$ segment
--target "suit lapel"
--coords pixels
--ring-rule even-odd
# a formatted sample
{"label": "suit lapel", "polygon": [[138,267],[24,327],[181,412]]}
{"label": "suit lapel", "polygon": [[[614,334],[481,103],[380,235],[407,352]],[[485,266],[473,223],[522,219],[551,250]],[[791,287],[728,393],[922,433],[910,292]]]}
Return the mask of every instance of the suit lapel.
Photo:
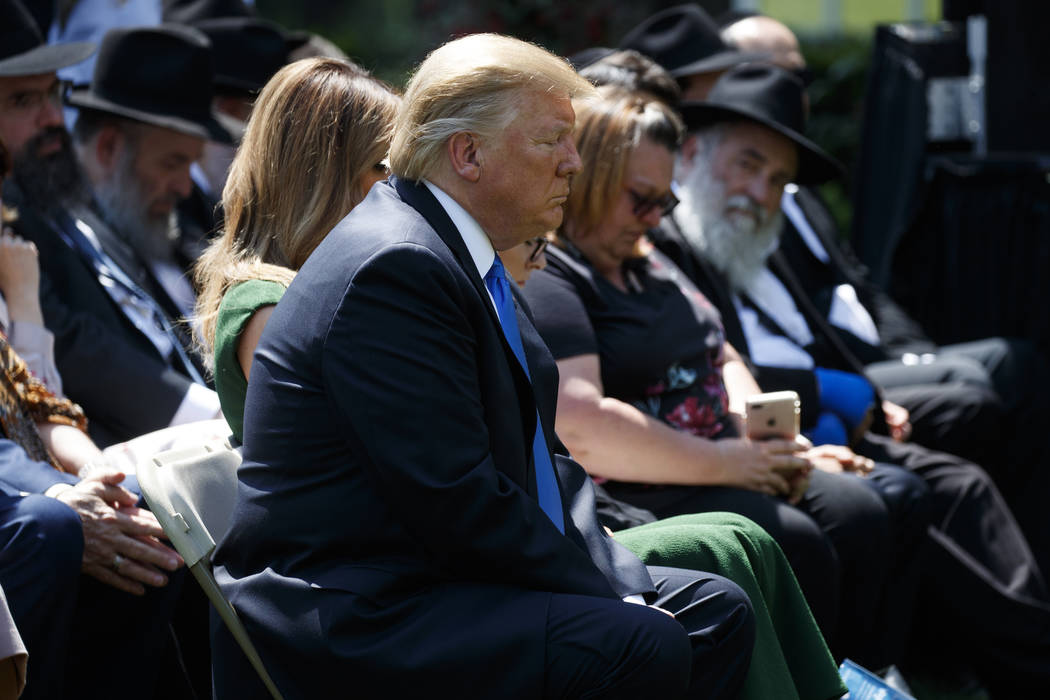
{"label": "suit lapel", "polygon": [[[536,388],[525,373],[505,336],[488,291],[458,230],[442,206],[423,183],[414,183],[392,176],[390,179],[400,197],[422,215],[450,250],[471,282],[488,314],[502,347],[516,386],[519,406],[523,420],[529,483],[535,494],[535,477],[532,450],[537,411]],[[536,342],[543,344],[531,323],[522,311],[521,304],[515,303],[520,332],[531,374],[536,375],[535,366]]]}

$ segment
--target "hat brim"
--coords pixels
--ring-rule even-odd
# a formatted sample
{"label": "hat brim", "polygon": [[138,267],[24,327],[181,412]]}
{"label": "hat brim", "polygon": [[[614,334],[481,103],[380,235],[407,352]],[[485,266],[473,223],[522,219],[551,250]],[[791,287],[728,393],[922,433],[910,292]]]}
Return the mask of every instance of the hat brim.
{"label": "hat brim", "polygon": [[726,70],[740,64],[754,62],[768,61],[772,55],[766,52],[744,52],[731,49],[708,56],[689,64],[674,69],[668,72],[674,77],[679,78],[689,75]]}
{"label": "hat brim", "polygon": [[742,119],[759,123],[779,133],[795,143],[798,148],[799,160],[798,171],[793,181],[799,184],[819,184],[840,177],[844,174],[844,167],[817,145],[798,132],[763,116],[735,106],[726,106],[708,102],[685,102],[680,105],[680,113],[689,131],[722,121],[737,121]]}
{"label": "hat brim", "polygon": [[72,106],[104,112],[131,119],[152,125],[170,129],[177,132],[235,146],[235,140],[228,130],[222,126],[214,114],[203,121],[192,120],[170,115],[158,114],[132,108],[108,100],[93,93],[87,88],[73,89],[67,99],[67,103]]}
{"label": "hat brim", "polygon": [[54,45],[43,45],[0,61],[0,77],[17,77],[49,73],[82,62],[95,53],[97,47],[93,42],[74,42]]}

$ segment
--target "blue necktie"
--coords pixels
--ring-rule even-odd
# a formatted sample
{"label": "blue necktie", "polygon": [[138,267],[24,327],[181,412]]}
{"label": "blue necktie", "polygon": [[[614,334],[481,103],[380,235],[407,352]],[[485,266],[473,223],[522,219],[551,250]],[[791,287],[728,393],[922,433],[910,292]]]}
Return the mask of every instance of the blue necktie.
{"label": "blue necktie", "polygon": [[[484,280],[485,284],[492,296],[496,306],[503,333],[524,371],[528,377],[529,372],[520,335],[513,299],[503,264],[497,254]],[[559,530],[564,533],[563,513],[559,489],[537,410],[535,432],[533,444],[534,465],[539,505]]]}

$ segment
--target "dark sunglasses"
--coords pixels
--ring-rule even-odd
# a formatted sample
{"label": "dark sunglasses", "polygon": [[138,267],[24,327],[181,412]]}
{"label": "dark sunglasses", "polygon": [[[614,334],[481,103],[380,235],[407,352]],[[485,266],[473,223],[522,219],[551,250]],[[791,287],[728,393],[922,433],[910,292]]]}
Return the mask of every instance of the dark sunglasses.
{"label": "dark sunglasses", "polygon": [[528,245],[532,246],[532,250],[528,258],[528,262],[533,263],[537,262],[551,241],[545,236],[541,236],[525,241]]}
{"label": "dark sunglasses", "polygon": [[669,191],[665,195],[656,198],[646,197],[639,194],[632,189],[627,188],[627,191],[631,197],[633,202],[633,212],[636,217],[641,218],[647,215],[655,209],[659,210],[662,216],[667,216],[672,212],[679,202],[673,192]]}

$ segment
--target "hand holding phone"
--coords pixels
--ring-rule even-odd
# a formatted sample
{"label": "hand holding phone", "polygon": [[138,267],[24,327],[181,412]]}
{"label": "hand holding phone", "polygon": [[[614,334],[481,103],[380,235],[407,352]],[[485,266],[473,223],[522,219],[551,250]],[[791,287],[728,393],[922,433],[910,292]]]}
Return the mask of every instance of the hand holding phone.
{"label": "hand holding phone", "polygon": [[782,391],[753,395],[746,400],[746,425],[747,437],[754,440],[777,438],[794,441],[800,431],[801,402],[797,393],[793,391]]}

